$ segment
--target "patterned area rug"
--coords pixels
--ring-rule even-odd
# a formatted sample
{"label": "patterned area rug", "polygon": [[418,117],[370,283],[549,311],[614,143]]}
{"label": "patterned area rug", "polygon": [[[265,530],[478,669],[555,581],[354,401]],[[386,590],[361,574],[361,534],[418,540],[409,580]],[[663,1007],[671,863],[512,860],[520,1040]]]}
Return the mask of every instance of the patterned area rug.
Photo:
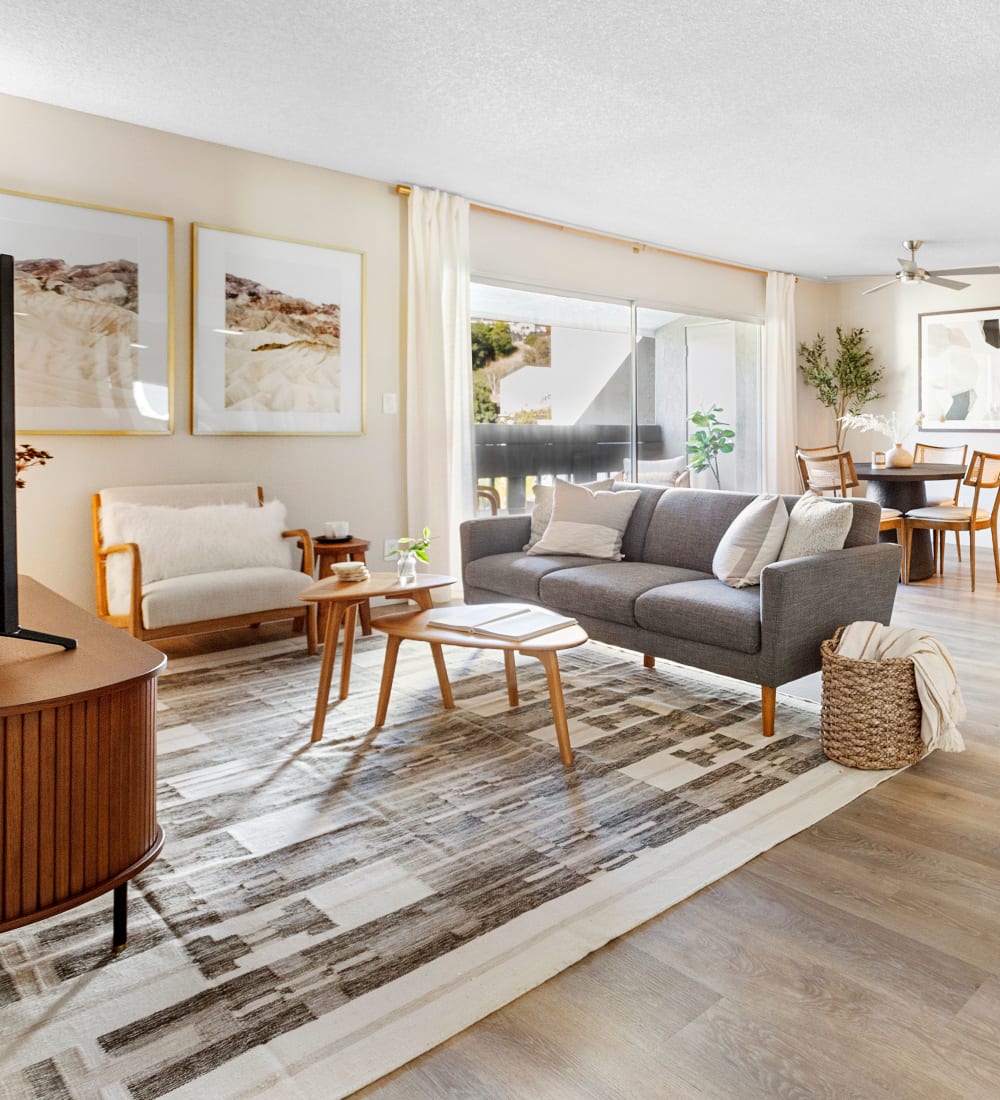
{"label": "patterned area rug", "polygon": [[428,647],[404,643],[385,729],[372,731],[384,638],[358,638],[350,700],[331,707],[323,742],[308,745],[319,664],[298,639],[172,663],[160,681],[160,819],[167,837],[164,853],[130,886],[130,941],[123,955],[110,955],[110,896],[0,938],[0,1095],[7,1097],[213,1097],[343,1097],[416,1056],[895,773],[851,771],[825,759],[819,746],[817,705],[779,697],[776,737],[762,739],[757,690],[664,662],[647,671],[637,655],[594,644],[560,655],[575,763],[569,770],[559,764],[542,666],[519,658],[520,707],[509,709],[499,653],[453,649],[445,651],[458,709],[443,712]]}

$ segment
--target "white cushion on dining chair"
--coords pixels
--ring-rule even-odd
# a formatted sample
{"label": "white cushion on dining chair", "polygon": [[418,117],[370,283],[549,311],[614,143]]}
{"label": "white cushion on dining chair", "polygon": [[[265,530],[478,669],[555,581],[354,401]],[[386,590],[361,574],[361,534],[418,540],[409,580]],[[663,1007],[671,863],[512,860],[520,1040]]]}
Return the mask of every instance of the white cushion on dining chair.
{"label": "white cushion on dining chair", "polygon": [[[959,506],[946,502],[910,510],[906,514],[907,518],[912,519],[938,520],[945,521],[969,521],[972,516],[972,508],[965,506]],[[976,515],[977,521],[989,522],[991,514],[988,510],[979,509]]]}

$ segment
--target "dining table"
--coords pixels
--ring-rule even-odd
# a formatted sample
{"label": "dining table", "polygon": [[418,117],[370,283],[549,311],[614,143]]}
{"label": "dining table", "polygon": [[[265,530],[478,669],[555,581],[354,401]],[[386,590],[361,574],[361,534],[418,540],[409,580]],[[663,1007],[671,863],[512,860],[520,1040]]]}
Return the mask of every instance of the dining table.
{"label": "dining table", "polygon": [[[859,481],[867,482],[866,497],[875,500],[884,508],[896,509],[903,513],[927,505],[926,483],[936,481],[959,481],[966,475],[966,465],[958,463],[915,463],[907,468],[856,462],[855,469]],[[914,528],[911,535],[909,581],[926,580],[935,573],[935,565],[929,529]],[[896,541],[896,531],[881,532],[881,541]]]}

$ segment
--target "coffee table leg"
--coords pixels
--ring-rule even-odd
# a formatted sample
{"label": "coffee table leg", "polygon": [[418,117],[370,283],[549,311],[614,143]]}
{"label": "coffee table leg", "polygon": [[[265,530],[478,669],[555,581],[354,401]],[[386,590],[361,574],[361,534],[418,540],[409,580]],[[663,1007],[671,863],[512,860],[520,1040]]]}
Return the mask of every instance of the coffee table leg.
{"label": "coffee table leg", "polygon": [[379,728],[384,724],[392,687],[398,651],[402,639],[394,635],[388,635],[386,641],[386,648],[378,702],[374,726]]}
{"label": "coffee table leg", "polygon": [[572,765],[572,753],[569,739],[568,724],[556,651],[548,651],[535,654],[545,669],[555,730],[559,747],[561,760],[564,765]]}
{"label": "coffee table leg", "polygon": [[442,647],[439,643],[430,643],[431,650],[436,670],[444,708],[453,710],[455,706],[443,654]]}
{"label": "coffee table leg", "polygon": [[516,672],[515,655],[513,650],[504,650],[504,658],[505,672],[508,694],[509,706],[514,707],[519,706],[519,697],[516,676]]}
{"label": "coffee table leg", "polygon": [[345,616],[341,658],[341,675],[339,697],[342,701],[348,697],[349,691],[354,637],[357,613],[357,605],[352,603],[346,609]]}
{"label": "coffee table leg", "polygon": [[360,606],[360,615],[362,626],[362,634],[365,636],[372,636],[370,601],[366,599]]}
{"label": "coffee table leg", "polygon": [[322,738],[328,704],[338,635],[343,614],[343,606],[337,601],[328,611],[328,616],[324,633],[324,644],[321,662],[318,691],[311,738],[314,743]]}

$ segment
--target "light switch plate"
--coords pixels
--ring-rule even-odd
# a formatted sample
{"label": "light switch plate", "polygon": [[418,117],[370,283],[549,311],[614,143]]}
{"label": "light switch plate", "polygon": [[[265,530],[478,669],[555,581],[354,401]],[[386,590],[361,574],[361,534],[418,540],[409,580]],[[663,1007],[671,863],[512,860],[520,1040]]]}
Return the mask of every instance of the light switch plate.
{"label": "light switch plate", "polygon": [[398,395],[395,393],[387,393],[382,394],[382,412],[389,415],[398,414]]}

